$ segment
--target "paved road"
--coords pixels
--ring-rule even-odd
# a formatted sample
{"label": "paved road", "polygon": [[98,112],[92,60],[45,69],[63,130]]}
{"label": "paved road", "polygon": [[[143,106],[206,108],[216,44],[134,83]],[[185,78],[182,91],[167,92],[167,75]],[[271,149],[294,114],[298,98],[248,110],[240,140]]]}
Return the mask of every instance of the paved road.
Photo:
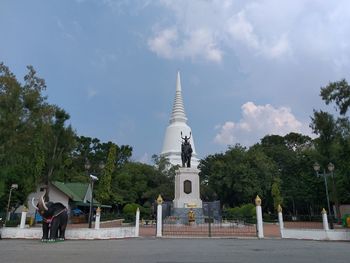
{"label": "paved road", "polygon": [[0,240],[0,262],[24,262],[29,263],[36,262],[61,262],[80,263],[99,262],[137,263],[141,262],[150,263],[211,263],[215,262],[220,263],[236,262],[249,263],[275,263],[303,262],[313,263],[324,262],[341,263],[350,262],[350,242],[330,242],[283,240],[253,240],[231,239],[167,239],[141,238],[139,239],[103,240],[95,241],[68,241],[50,244],[42,243],[36,240]]}

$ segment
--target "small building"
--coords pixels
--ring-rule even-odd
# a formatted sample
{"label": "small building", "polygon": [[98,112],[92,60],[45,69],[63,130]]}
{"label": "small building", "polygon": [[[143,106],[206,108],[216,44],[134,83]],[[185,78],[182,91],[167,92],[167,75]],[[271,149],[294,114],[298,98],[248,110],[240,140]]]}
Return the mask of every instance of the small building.
{"label": "small building", "polygon": [[[89,211],[91,196],[91,185],[88,183],[66,183],[55,181],[50,183],[49,196],[49,200],[53,202],[59,202],[67,207],[70,219],[75,215],[79,214],[81,221],[86,221]],[[28,203],[27,207],[29,207],[28,216],[35,217],[36,211],[32,204],[32,200],[34,197],[34,204],[37,204],[39,199],[45,194],[45,188],[43,184],[37,187],[36,192],[31,193],[28,197]],[[94,208],[101,206],[106,208],[110,208],[110,206],[102,205],[94,199],[93,204]],[[81,211],[81,213],[77,213],[77,211]]]}

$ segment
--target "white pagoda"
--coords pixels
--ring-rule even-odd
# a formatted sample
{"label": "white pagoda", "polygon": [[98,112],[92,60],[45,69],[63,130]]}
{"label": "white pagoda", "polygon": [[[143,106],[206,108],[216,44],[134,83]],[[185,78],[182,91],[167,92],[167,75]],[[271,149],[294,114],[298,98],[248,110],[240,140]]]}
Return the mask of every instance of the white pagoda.
{"label": "white pagoda", "polygon": [[163,147],[160,156],[165,157],[169,160],[170,164],[174,165],[178,165],[182,166],[181,155],[181,142],[182,144],[181,134],[182,132],[182,137],[188,136],[189,138],[191,134],[190,142],[193,151],[191,161],[191,167],[198,167],[199,162],[195,148],[193,136],[191,132],[191,128],[187,124],[187,118],[185,112],[182,95],[180,75],[180,72],[177,73],[176,88],[176,93],[173,106],[171,117],[169,122],[169,126],[167,127],[163,143]]}

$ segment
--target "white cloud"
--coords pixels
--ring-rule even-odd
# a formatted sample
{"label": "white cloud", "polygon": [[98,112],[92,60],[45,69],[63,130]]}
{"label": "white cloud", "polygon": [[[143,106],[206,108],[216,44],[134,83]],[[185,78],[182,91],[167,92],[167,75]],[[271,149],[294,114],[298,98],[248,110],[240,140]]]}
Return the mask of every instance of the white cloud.
{"label": "white cloud", "polygon": [[311,132],[307,125],[297,120],[295,116],[292,113],[290,108],[286,107],[280,107],[276,108],[269,104],[263,105],[256,105],[252,102],[248,102],[241,106],[242,112],[242,119],[238,122],[228,121],[221,125],[216,127],[219,131],[214,139],[215,143],[223,145],[231,145],[237,143],[248,146],[257,142],[266,135],[271,134],[279,135],[283,136],[291,132],[296,132],[310,135]]}
{"label": "white cloud", "polygon": [[174,47],[174,42],[178,39],[177,30],[174,28],[169,28],[159,31],[153,39],[149,39],[148,44],[151,50],[157,54],[159,56],[166,58],[174,58],[175,54]]}
{"label": "white cloud", "polygon": [[254,32],[254,30],[252,24],[246,20],[245,13],[246,12],[242,11],[230,18],[227,22],[227,31],[230,36],[234,39],[239,41],[251,48],[258,49],[260,45],[258,39],[258,38]]}
{"label": "white cloud", "polygon": [[180,59],[188,57],[195,59],[198,57],[202,57],[210,61],[217,62],[221,62],[222,56],[222,51],[217,48],[212,33],[208,30],[203,28],[191,32],[182,38],[181,43],[179,43],[179,37],[178,32],[176,28],[166,28],[159,31],[157,31],[154,37],[148,40],[148,44],[151,51],[155,52],[158,56],[169,59],[176,58]]}
{"label": "white cloud", "polygon": [[[222,62],[226,53],[233,52],[244,64],[249,58],[258,57],[263,60],[292,59],[302,60],[307,54],[318,60],[322,59],[334,64],[335,69],[349,66],[350,56],[350,1],[342,0],[334,2],[319,0],[308,1],[302,0],[289,1],[265,0],[261,1],[223,0],[160,0],[153,3],[167,10],[157,23],[158,30],[155,30],[149,38],[149,48],[159,56],[167,59],[200,58],[214,62]],[[171,38],[165,34],[170,32],[177,35]]]}

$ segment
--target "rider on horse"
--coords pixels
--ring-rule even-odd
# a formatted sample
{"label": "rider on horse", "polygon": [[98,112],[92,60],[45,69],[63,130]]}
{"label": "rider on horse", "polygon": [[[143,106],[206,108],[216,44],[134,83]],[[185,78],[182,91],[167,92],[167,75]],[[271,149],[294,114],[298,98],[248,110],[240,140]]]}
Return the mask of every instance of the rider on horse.
{"label": "rider on horse", "polygon": [[189,141],[191,137],[191,131],[189,137],[185,136],[186,137],[182,137],[182,131],[181,133],[181,137],[184,141],[182,143],[181,147],[181,151],[182,167],[186,167],[184,166],[190,167],[191,165],[192,148],[190,143],[189,142]]}

